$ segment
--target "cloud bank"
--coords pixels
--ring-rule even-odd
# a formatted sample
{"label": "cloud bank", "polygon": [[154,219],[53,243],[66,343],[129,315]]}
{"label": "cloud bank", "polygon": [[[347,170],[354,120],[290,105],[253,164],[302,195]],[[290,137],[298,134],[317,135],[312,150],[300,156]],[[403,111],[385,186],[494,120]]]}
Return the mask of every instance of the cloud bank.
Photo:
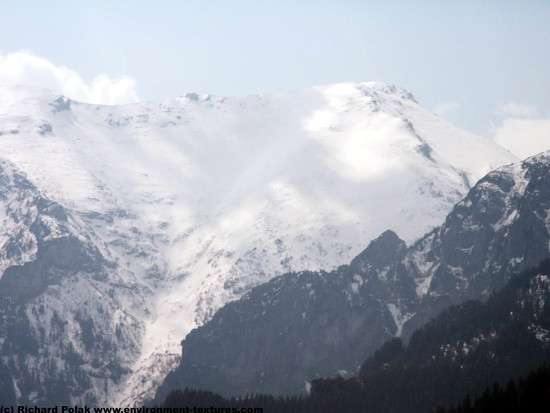
{"label": "cloud bank", "polygon": [[46,59],[25,51],[20,51],[12,53],[4,54],[0,53],[0,83],[25,85],[54,90],[70,98],[78,101],[96,104],[123,104],[140,101],[135,90],[136,84],[135,80],[127,75],[113,80],[106,75],[99,75],[89,85],[74,71],[64,66],[58,66]]}
{"label": "cloud bank", "polygon": [[510,102],[499,106],[494,113],[502,118],[501,125],[492,130],[493,137],[496,142],[520,158],[525,158],[550,149],[550,118],[535,118],[538,114],[537,110],[534,106]]}
{"label": "cloud bank", "polygon": [[530,119],[508,118],[503,121],[502,125],[493,131],[494,141],[504,147],[517,156],[522,159],[550,149],[550,119]]}
{"label": "cloud bank", "polygon": [[461,107],[459,103],[454,101],[448,101],[450,102],[445,102],[440,104],[436,107],[432,111],[439,116],[443,117],[454,114],[459,111]]}
{"label": "cloud bank", "polygon": [[495,112],[498,115],[505,116],[509,116],[523,118],[530,118],[536,116],[538,112],[534,106],[522,104],[518,104],[513,102],[508,102],[508,103],[500,105]]}

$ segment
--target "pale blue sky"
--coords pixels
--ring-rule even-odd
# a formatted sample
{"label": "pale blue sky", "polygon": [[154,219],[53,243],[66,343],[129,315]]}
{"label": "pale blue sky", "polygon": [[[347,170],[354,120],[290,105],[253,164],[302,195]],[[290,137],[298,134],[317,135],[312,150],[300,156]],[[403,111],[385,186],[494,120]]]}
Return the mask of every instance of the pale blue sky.
{"label": "pale blue sky", "polygon": [[0,0],[0,56],[23,50],[76,72],[89,84],[101,73],[113,78],[125,75],[136,80],[135,90],[141,100],[165,99],[192,91],[220,95],[239,95],[286,91],[339,82],[380,80],[395,84],[412,92],[420,103],[433,110],[439,107],[442,116],[468,130],[487,136],[501,123],[503,117],[517,115],[499,110],[506,103],[529,109],[530,117],[550,118],[550,0],[506,1],[471,1],[467,0],[409,1],[328,0],[306,1],[221,1],[147,1],[143,0],[121,1],[59,1]]}

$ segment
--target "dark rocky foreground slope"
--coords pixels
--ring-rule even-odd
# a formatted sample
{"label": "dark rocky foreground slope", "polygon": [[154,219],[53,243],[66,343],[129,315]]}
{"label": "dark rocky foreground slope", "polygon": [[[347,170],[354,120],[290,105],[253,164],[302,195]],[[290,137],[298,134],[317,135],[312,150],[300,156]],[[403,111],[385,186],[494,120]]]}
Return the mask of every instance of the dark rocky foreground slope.
{"label": "dark rocky foreground slope", "polygon": [[[433,411],[438,406],[448,406],[459,403],[468,395],[481,395],[487,387],[497,383],[504,387],[511,378],[515,380],[542,365],[550,362],[550,260],[546,259],[538,266],[516,275],[500,290],[484,302],[470,300],[447,309],[412,334],[406,347],[397,339],[388,342],[364,363],[360,371],[359,378],[364,384],[363,398],[369,402],[371,411],[387,410],[379,398],[365,395],[374,387],[381,388],[387,400],[393,399],[391,411]],[[329,379],[316,382],[314,391],[322,391],[326,395],[335,391],[334,381]]]}
{"label": "dark rocky foreground slope", "polygon": [[347,379],[341,377],[313,380],[310,396],[277,398],[264,395],[256,395],[243,399],[228,400],[207,391],[188,390],[171,392],[164,402],[163,407],[180,407],[192,404],[225,407],[261,406],[265,412],[321,413],[338,411],[355,412],[419,413],[440,411],[453,405],[458,405],[454,413],[493,412],[547,412],[550,401],[548,390],[550,369],[543,366],[550,361],[550,260],[546,260],[537,267],[513,276],[506,286],[484,303],[470,300],[451,307],[413,333],[407,346],[398,338],[393,338],[376,351],[362,366],[359,376]]}
{"label": "dark rocky foreground slope", "polygon": [[348,265],[329,273],[306,272],[286,274],[254,289],[240,300],[226,305],[206,324],[191,332],[182,343],[182,359],[178,369],[169,374],[157,394],[157,400],[162,400],[171,389],[187,387],[211,390],[227,395],[260,393],[289,394],[304,392],[312,379],[339,373],[355,373],[361,362],[384,341],[395,336],[409,337],[410,333],[449,306],[470,299],[486,299],[493,292],[503,287],[512,274],[538,264],[549,255],[550,153],[544,153],[517,164],[504,167],[490,173],[478,182],[461,202],[456,205],[443,224],[407,248],[393,232],[385,232]]}

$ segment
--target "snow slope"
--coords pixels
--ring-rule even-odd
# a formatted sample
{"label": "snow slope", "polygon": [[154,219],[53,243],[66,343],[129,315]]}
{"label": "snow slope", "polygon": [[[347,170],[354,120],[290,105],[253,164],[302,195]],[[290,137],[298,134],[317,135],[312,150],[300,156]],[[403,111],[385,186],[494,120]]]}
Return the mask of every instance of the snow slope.
{"label": "snow slope", "polygon": [[202,323],[227,301],[238,298],[250,288],[286,271],[330,269],[350,261],[371,240],[388,228],[410,243],[439,223],[470,186],[491,169],[518,160],[496,144],[456,128],[420,106],[408,92],[383,82],[354,84],[346,83],[281,94],[225,98],[191,93],[171,100],[118,106],[98,106],[74,102],[52,92],[22,87],[0,86],[0,155],[21,169],[43,194],[73,212],[98,248],[148,291],[148,312],[134,315],[142,322],[139,333],[141,348],[119,396],[106,394],[104,399],[130,405],[152,395],[155,385],[178,360],[180,340],[195,326]]}

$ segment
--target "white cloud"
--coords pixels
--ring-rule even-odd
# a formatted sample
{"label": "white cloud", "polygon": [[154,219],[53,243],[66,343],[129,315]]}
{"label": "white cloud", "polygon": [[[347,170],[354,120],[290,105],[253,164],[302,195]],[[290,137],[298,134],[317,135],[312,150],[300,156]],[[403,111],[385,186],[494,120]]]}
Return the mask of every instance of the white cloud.
{"label": "white cloud", "polygon": [[501,126],[494,129],[493,134],[494,140],[499,144],[520,158],[525,158],[550,149],[550,119],[530,119],[508,118],[503,121]]}
{"label": "white cloud", "polygon": [[537,116],[537,110],[534,106],[509,102],[510,103],[503,104],[498,107],[495,112],[498,115],[506,117],[523,118],[531,118]]}
{"label": "white cloud", "polygon": [[19,84],[55,90],[72,99],[95,104],[121,104],[139,101],[135,88],[136,84],[135,80],[127,75],[113,80],[105,75],[98,75],[89,86],[75,71],[63,66],[58,66],[46,59],[25,51],[20,51],[6,54],[0,53],[0,83]]}
{"label": "white cloud", "polygon": [[458,102],[450,101],[449,102],[445,102],[439,105],[433,109],[433,112],[439,116],[443,117],[454,114],[454,113],[458,112],[460,108],[460,104]]}

